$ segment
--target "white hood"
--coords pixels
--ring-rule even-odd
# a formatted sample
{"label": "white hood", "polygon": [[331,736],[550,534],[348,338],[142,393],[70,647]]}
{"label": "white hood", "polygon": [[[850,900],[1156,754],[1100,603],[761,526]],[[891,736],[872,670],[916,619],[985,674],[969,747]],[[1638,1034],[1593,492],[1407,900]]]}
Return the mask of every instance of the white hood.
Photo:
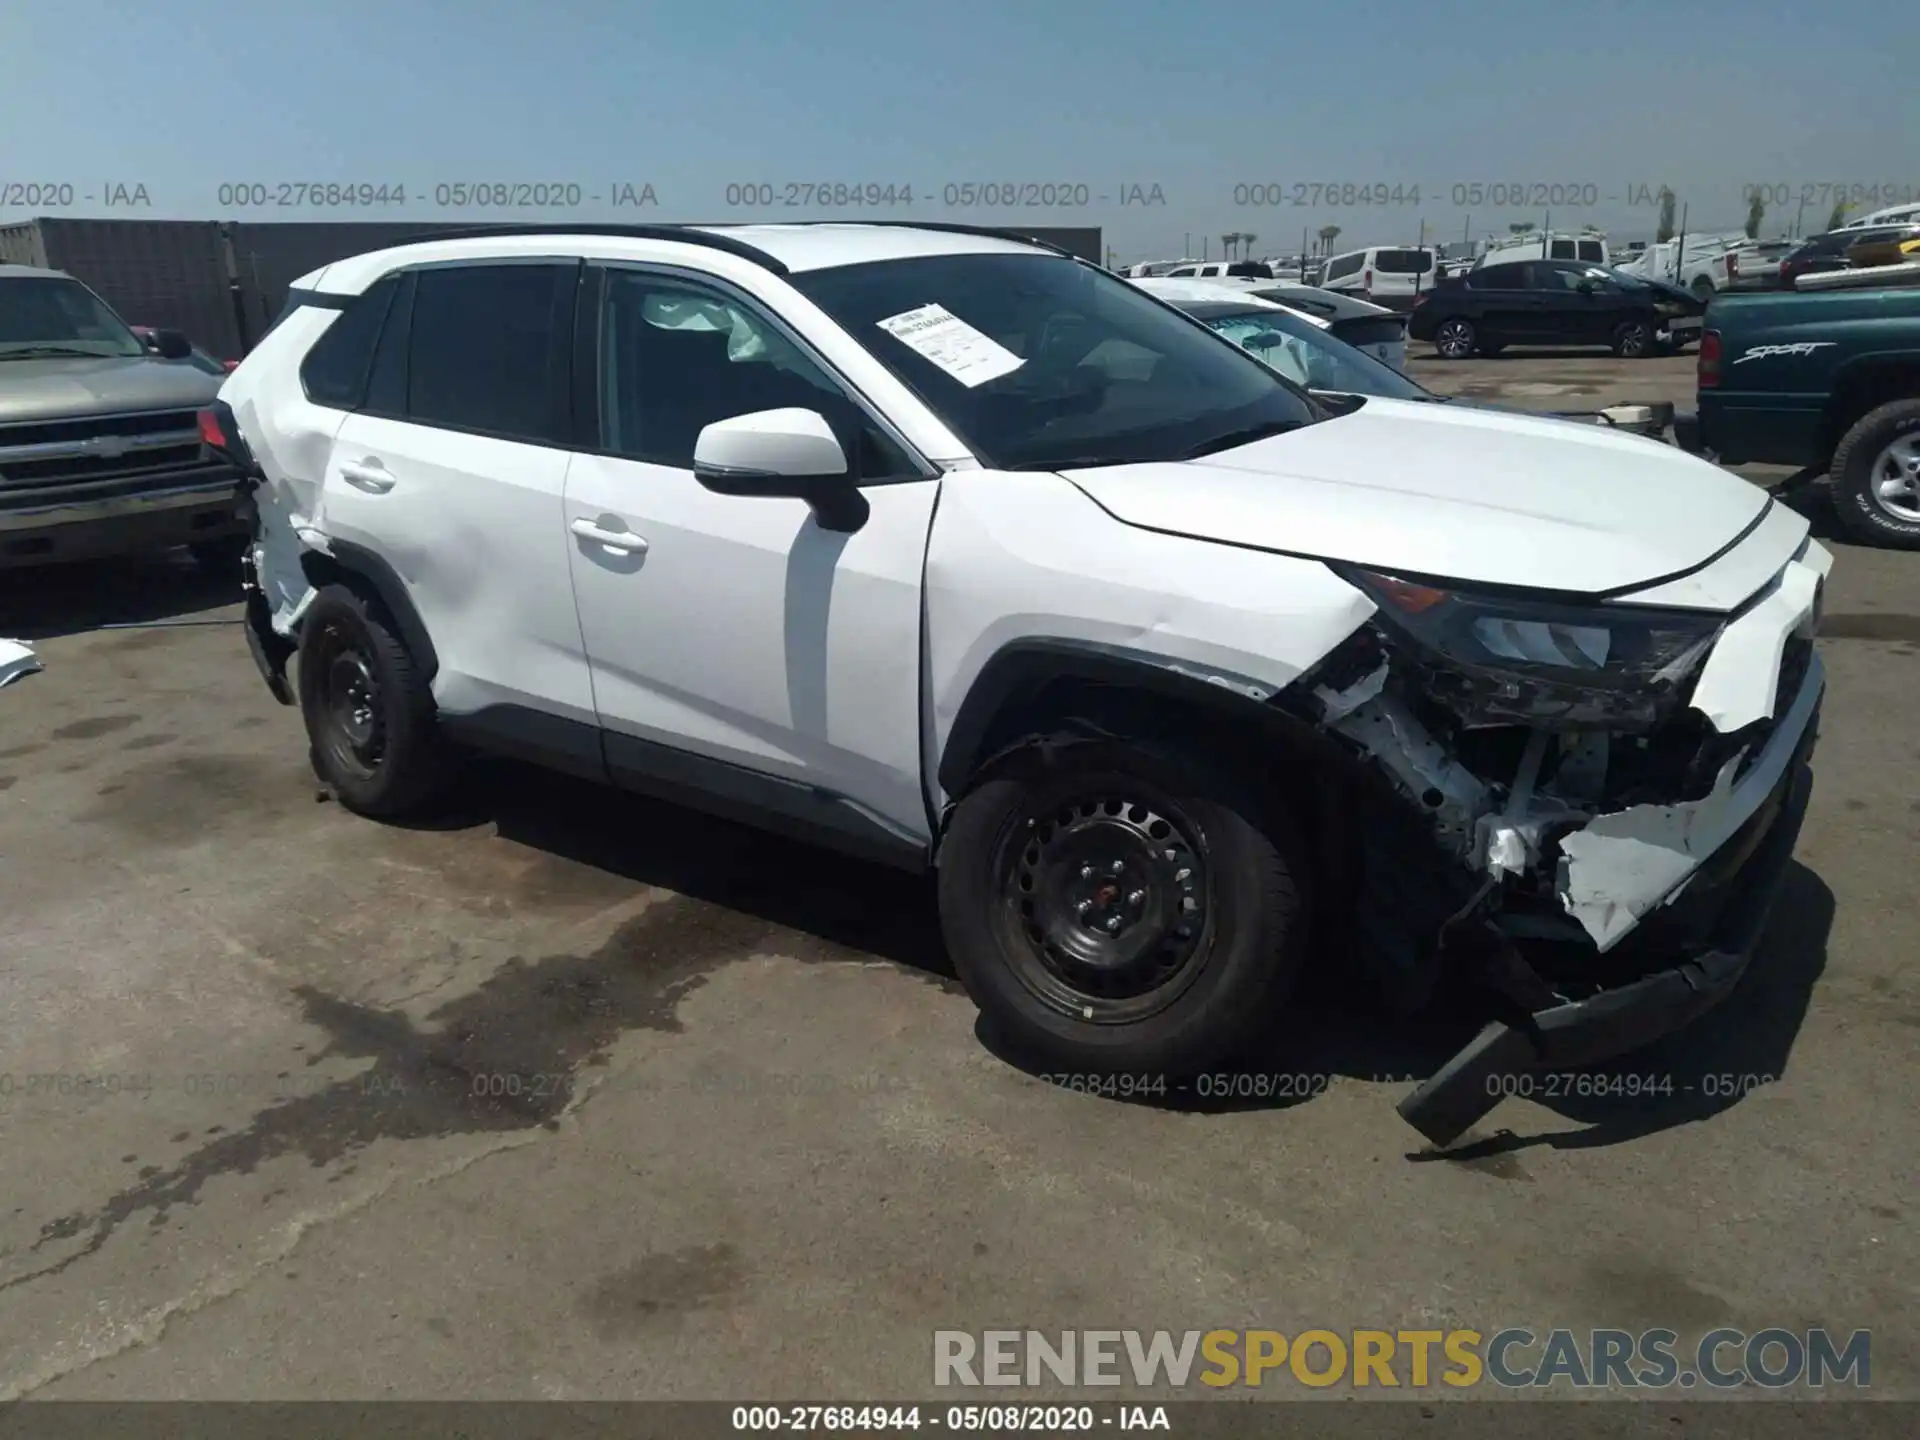
{"label": "white hood", "polygon": [[1401,573],[1587,594],[1640,586],[1701,565],[1739,537],[1771,503],[1767,493],[1710,463],[1655,440],[1545,418],[1375,398],[1348,415],[1195,461],[1135,464],[1063,472],[1116,519],[1141,527]]}

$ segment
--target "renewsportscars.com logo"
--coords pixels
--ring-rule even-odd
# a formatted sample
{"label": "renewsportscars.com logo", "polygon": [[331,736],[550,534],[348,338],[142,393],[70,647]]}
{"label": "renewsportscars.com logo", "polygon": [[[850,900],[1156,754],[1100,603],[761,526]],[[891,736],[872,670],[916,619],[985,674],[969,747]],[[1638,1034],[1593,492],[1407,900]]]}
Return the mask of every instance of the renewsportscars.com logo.
{"label": "renewsportscars.com logo", "polygon": [[1854,1330],[1843,1341],[1828,1329],[1711,1330],[1689,1345],[1673,1330],[1553,1329],[1543,1334],[1513,1326],[1487,1334],[1472,1330],[1311,1329],[1291,1334],[1274,1330],[1146,1331],[1132,1330],[933,1332],[934,1384],[941,1387],[1136,1386],[1142,1388],[1269,1386],[1419,1388],[1427,1386],[1597,1389],[1786,1387],[1871,1384],[1871,1331]]}

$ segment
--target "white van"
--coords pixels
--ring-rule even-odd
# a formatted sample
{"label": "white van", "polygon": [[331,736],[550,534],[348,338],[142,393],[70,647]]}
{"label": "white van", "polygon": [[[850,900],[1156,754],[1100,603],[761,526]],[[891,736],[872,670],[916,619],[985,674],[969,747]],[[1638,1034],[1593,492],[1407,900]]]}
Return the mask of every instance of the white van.
{"label": "white van", "polygon": [[1271,265],[1262,261],[1241,260],[1203,262],[1191,262],[1164,272],[1164,278],[1223,279],[1252,279],[1272,281],[1276,278]]}
{"label": "white van", "polygon": [[1601,236],[1556,233],[1546,236],[1532,234],[1509,237],[1490,243],[1474,261],[1476,267],[1534,258],[1573,260],[1605,266],[1612,265],[1608,241]]}
{"label": "white van", "polygon": [[1391,309],[1410,309],[1417,295],[1432,289],[1437,279],[1437,256],[1432,247],[1369,247],[1330,257],[1319,271],[1318,288],[1357,296]]}

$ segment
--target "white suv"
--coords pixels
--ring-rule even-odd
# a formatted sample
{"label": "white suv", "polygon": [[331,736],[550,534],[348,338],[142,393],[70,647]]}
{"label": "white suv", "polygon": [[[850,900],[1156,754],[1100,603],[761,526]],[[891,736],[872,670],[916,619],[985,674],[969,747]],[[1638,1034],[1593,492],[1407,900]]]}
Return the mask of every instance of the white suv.
{"label": "white suv", "polygon": [[303,708],[317,771],[348,807],[386,817],[426,803],[463,747],[509,753],[937,874],[941,918],[957,972],[1002,1037],[1048,1070],[1166,1094],[1256,1037],[1303,966],[1357,964],[1403,1005],[1462,975],[1496,995],[1485,1032],[1401,1107],[1422,1133],[1444,1144],[1495,1103],[1502,1069],[1584,1061],[1671,1028],[1733,986],[1799,827],[1823,674],[1810,642],[1829,558],[1796,514],[1730,474],[1660,443],[1515,415],[1357,396],[1327,408],[1197,321],[1064,251],[965,227],[828,224],[494,232],[427,240],[337,262],[300,280],[285,316],[231,378],[203,423],[250,478],[258,516],[247,603],[253,652],[276,695]]}

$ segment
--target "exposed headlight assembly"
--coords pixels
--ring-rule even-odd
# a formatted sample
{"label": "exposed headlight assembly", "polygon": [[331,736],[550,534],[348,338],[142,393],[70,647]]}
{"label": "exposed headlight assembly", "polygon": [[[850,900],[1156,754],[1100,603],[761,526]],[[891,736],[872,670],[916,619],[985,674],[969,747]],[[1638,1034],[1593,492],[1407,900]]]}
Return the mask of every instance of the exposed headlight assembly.
{"label": "exposed headlight assembly", "polygon": [[1338,573],[1378,602],[1380,625],[1409,649],[1425,673],[1425,692],[1468,725],[1521,724],[1551,728],[1653,728],[1668,716],[1722,628],[1722,616],[1588,604],[1571,605],[1415,582],[1352,567],[1336,566]]}

